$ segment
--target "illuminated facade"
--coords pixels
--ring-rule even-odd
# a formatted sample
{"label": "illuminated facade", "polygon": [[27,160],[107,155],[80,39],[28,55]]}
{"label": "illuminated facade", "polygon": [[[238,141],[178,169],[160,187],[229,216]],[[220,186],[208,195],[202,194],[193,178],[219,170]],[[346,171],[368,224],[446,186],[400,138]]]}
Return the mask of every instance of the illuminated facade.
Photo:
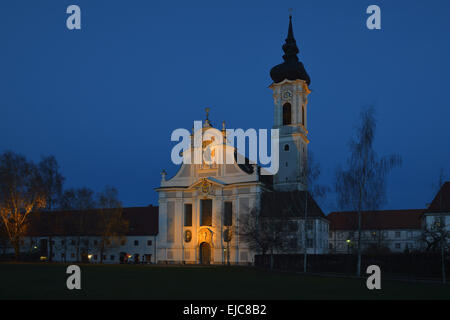
{"label": "illuminated facade", "polygon": [[[310,92],[308,87],[310,79],[297,55],[299,51],[294,38],[291,17],[290,17],[288,35],[283,46],[284,62],[272,68],[270,74],[273,82],[270,87],[274,93],[274,128],[280,129],[279,154],[280,164],[278,173],[274,176],[260,175],[261,168],[251,164],[218,164],[214,163],[192,164],[183,163],[174,177],[166,180],[166,174],[163,170],[160,188],[156,189],[159,194],[159,230],[157,252],[157,261],[161,263],[223,263],[244,264],[253,262],[255,252],[251,252],[247,244],[239,239],[239,217],[255,209],[260,210],[263,192],[270,192],[278,199],[288,199],[291,194],[281,194],[291,192],[303,192],[306,187],[303,182],[302,175],[307,153],[307,97]],[[326,253],[328,246],[328,222],[320,208],[316,205],[314,214],[308,217],[308,236],[303,244],[310,253]],[[224,147],[224,152],[218,157],[234,156],[235,149],[226,144],[226,133],[224,124],[221,130],[213,128],[207,116],[200,130],[209,132],[209,139],[195,147],[193,142],[191,147],[191,157],[198,150],[205,159],[218,150],[210,147],[219,140]],[[300,234],[303,224],[304,211],[297,208],[292,214],[292,220],[297,227],[292,232],[294,241],[302,241]],[[279,207],[268,214],[273,214],[286,209]],[[196,132],[191,132],[193,141]]]}

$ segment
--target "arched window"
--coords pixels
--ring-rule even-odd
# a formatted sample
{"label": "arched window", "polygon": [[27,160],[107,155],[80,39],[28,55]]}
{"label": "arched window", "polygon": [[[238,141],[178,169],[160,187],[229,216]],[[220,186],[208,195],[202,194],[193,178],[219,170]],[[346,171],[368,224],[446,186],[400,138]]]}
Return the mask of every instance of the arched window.
{"label": "arched window", "polygon": [[305,113],[304,106],[302,106],[302,124],[305,125]]}
{"label": "arched window", "polygon": [[283,106],[283,125],[287,125],[291,124],[291,104],[289,103],[285,103]]}

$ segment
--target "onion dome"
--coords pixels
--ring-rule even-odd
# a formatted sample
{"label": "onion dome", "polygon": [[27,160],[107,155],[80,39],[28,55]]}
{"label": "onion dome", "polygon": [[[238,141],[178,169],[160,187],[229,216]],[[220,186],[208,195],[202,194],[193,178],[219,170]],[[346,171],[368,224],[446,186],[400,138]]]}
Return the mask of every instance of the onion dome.
{"label": "onion dome", "polygon": [[305,69],[302,62],[300,62],[297,56],[299,52],[293,33],[292,22],[292,17],[290,14],[289,19],[289,24],[288,35],[282,48],[285,54],[283,56],[284,62],[272,68],[270,72],[270,75],[275,84],[284,81],[285,79],[290,80],[304,80],[309,86],[310,82],[310,78]]}

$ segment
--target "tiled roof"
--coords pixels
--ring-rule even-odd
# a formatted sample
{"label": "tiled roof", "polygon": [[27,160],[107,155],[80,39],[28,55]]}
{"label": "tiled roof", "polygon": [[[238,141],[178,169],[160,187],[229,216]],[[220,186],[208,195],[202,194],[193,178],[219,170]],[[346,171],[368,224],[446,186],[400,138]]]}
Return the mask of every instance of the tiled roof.
{"label": "tiled roof", "polygon": [[426,211],[426,212],[430,213],[437,212],[450,212],[450,182],[445,182],[442,186],[441,188]]}
{"label": "tiled roof", "polygon": [[[84,211],[64,211],[42,212],[34,213],[30,214],[29,227],[27,233],[30,236],[51,236],[74,235],[78,235],[80,228],[82,235],[86,236],[90,235],[92,236],[100,234],[99,225],[100,212],[97,210],[88,210]],[[129,222],[129,228],[126,234],[130,236],[135,236],[148,235],[152,236],[158,234],[158,207],[150,206],[146,207],[128,207],[122,209],[122,217]]]}
{"label": "tiled roof", "polygon": [[[409,210],[392,210],[370,211],[362,212],[362,229],[365,230],[400,229],[421,229],[421,217],[425,210],[426,209],[411,209]],[[346,212],[332,212],[327,217],[330,221],[330,230],[357,230],[358,226],[357,213],[353,211],[348,211]]]}
{"label": "tiled roof", "polygon": [[[261,201],[261,216],[270,216],[274,215],[288,217],[304,217],[305,199],[306,191],[288,191],[284,192],[276,191],[271,191],[263,193]],[[319,217],[326,218],[323,212],[311,195],[307,193],[308,200],[307,207],[307,217]]]}

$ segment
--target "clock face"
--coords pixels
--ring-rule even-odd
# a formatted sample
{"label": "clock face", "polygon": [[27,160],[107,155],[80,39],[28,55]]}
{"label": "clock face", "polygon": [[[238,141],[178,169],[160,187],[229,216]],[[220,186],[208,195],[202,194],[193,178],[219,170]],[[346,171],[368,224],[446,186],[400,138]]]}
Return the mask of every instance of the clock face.
{"label": "clock face", "polygon": [[283,94],[283,98],[286,99],[290,99],[292,97],[292,93],[289,91],[285,91]]}

